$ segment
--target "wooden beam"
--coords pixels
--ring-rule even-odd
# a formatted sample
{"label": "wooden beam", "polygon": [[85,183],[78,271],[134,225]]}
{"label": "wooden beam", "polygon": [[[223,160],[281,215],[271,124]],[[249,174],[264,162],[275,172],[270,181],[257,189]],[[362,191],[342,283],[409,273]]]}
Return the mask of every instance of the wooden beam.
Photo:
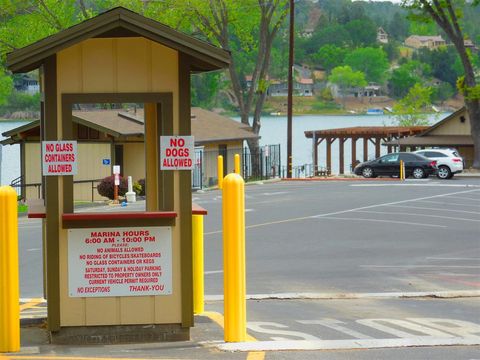
{"label": "wooden beam", "polygon": [[316,171],[318,167],[318,145],[317,140],[316,133],[313,134],[312,143],[312,153],[314,172],[314,176],[316,173]]}
{"label": "wooden beam", "polygon": [[331,146],[335,139],[329,138],[327,138],[326,145],[326,149],[327,153],[326,154],[326,167],[331,170],[331,164],[332,160],[331,153]]}
{"label": "wooden beam", "polygon": [[381,138],[376,138],[375,141],[375,156],[376,158],[380,157],[380,150]]}
{"label": "wooden beam", "polygon": [[363,161],[367,161],[368,159],[368,138],[364,137],[363,140]]}
{"label": "wooden beam", "polygon": [[352,171],[354,167],[355,167],[357,159],[356,150],[356,145],[357,139],[355,138],[354,140],[352,137],[351,144],[351,155]]}
{"label": "wooden beam", "polygon": [[340,174],[344,174],[344,143],[346,139],[344,138],[339,138],[339,172]]}

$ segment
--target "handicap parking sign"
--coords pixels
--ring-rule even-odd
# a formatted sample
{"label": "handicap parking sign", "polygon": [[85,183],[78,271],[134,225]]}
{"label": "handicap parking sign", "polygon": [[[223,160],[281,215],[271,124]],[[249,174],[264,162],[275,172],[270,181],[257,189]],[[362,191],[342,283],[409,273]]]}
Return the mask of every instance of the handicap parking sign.
{"label": "handicap parking sign", "polygon": [[103,159],[102,162],[103,165],[110,165],[110,159]]}

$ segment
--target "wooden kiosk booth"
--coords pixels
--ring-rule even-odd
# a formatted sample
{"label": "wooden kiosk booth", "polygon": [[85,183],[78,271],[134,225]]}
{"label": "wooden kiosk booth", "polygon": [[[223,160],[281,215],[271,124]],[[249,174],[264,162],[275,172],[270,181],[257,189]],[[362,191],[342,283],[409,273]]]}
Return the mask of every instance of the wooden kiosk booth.
{"label": "wooden kiosk booth", "polygon": [[41,141],[56,145],[58,152],[72,150],[61,145],[75,140],[76,130],[72,120],[72,105],[89,103],[143,103],[145,108],[145,161],[147,193],[145,211],[131,212],[80,213],[75,211],[73,200],[73,176],[61,172],[56,176],[42,176],[45,206],[44,231],[44,255],[46,271],[46,293],[48,304],[48,328],[55,343],[105,343],[143,341],[188,340],[193,320],[192,269],[192,207],[190,171],[160,170],[160,136],[187,136],[191,134],[190,97],[190,73],[222,69],[228,66],[230,57],[228,52],[174,30],[124,8],[118,7],[9,54],[7,58],[8,68],[15,73],[26,72],[39,68],[42,95],[41,114]]}

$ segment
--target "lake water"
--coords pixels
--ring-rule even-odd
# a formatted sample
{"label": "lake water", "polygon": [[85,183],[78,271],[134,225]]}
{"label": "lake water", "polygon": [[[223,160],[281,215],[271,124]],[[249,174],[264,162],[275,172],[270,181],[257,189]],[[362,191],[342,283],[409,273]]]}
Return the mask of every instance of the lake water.
{"label": "lake water", "polygon": [[[361,126],[387,126],[396,124],[394,118],[387,115],[369,115],[339,116],[312,115],[294,116],[292,124],[292,144],[293,166],[312,164],[312,140],[305,137],[304,131]],[[281,164],[286,166],[287,132],[287,118],[283,116],[267,116],[262,118],[260,145],[281,144]],[[20,175],[20,157],[18,145],[0,146],[1,155],[0,180],[1,185],[9,184],[14,179]],[[3,139],[1,133],[25,124],[25,122],[13,121],[0,121],[0,140]],[[332,144],[332,172],[338,172],[338,140]],[[351,144],[349,140],[344,144],[346,172],[351,161]],[[319,166],[326,166],[326,146],[323,142],[319,147]],[[361,161],[363,158],[363,141],[357,141],[357,156]],[[436,116],[432,115],[430,119],[431,124],[443,119],[447,114]],[[375,155],[374,146],[370,142],[368,156],[372,159]],[[386,152],[386,147],[382,147],[382,154]]]}

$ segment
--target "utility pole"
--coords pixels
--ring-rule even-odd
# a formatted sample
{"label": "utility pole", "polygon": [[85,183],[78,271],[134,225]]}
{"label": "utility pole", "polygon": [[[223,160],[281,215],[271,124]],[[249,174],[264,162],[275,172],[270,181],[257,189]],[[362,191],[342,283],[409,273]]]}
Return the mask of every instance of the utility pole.
{"label": "utility pole", "polygon": [[290,13],[289,36],[289,58],[288,81],[288,87],[287,110],[287,178],[292,178],[292,129],[293,101],[292,97],[293,91],[293,78],[294,56],[294,0],[290,0]]}

